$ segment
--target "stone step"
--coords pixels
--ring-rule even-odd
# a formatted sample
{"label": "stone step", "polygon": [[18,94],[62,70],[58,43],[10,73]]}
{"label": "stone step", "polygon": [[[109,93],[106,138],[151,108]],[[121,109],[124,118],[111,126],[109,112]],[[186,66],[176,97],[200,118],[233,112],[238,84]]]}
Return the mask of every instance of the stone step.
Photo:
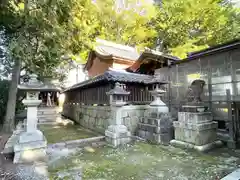
{"label": "stone step", "polygon": [[238,169],[237,169],[223,178],[220,180],[240,180],[240,168]]}
{"label": "stone step", "polygon": [[61,114],[53,114],[51,115],[39,115],[37,116],[39,120],[40,119],[46,119],[55,118],[55,119],[59,117],[61,118]]}
{"label": "stone step", "polygon": [[53,111],[49,112],[41,111],[39,112],[38,110],[38,115],[49,115],[60,114],[60,112],[58,111]]}
{"label": "stone step", "polygon": [[60,112],[60,108],[38,108],[38,114],[46,114],[59,113]]}

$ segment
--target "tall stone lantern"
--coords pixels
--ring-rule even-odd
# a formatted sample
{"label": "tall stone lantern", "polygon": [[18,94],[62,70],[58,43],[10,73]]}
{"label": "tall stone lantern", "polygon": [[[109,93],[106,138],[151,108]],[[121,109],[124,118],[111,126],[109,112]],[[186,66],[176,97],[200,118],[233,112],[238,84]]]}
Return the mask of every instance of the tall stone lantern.
{"label": "tall stone lantern", "polygon": [[158,82],[156,78],[152,80],[152,82],[153,90],[151,91],[150,92],[154,99],[150,104],[150,106],[146,111],[145,117],[141,118],[139,123],[138,124],[138,136],[149,141],[153,143],[168,145],[172,139],[173,137],[173,129],[172,122],[173,120],[169,111],[169,109],[166,104],[162,101],[161,97],[163,96],[166,91],[161,88],[160,89],[160,85],[166,84],[166,82]]}
{"label": "tall stone lantern", "polygon": [[124,97],[128,96],[130,93],[123,89],[123,86],[119,83],[117,81],[114,88],[108,92],[106,94],[110,96],[111,116],[111,117],[109,120],[109,124],[110,124],[105,132],[106,140],[109,144],[110,146],[115,147],[130,142],[130,137],[131,133],[130,133],[125,125],[124,124],[123,126],[121,112],[122,114],[122,108],[120,108],[126,104],[125,100],[124,102]]}
{"label": "tall stone lantern", "polygon": [[28,163],[40,161],[46,161],[46,156],[47,158],[46,151],[47,143],[46,139],[41,131],[37,129],[37,124],[38,120],[37,115],[38,107],[42,101],[37,99],[38,98],[40,91],[44,85],[40,82],[37,80],[37,76],[35,75],[31,75],[29,81],[29,82],[19,85],[19,90],[26,91],[26,97],[23,101],[23,103],[27,108],[27,116],[26,127],[25,131],[20,134],[17,142],[14,146],[14,150],[15,154],[14,159],[14,163]]}

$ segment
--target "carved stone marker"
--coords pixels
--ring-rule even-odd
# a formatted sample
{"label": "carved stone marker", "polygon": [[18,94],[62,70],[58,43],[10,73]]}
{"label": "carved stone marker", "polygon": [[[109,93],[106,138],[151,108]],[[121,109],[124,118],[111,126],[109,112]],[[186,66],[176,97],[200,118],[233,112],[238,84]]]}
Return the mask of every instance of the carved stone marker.
{"label": "carved stone marker", "polygon": [[201,80],[195,80],[192,84],[190,88],[188,99],[188,104],[181,107],[183,108],[182,112],[178,112],[178,121],[173,122],[174,129],[175,133],[175,140],[171,140],[171,144],[176,145],[185,146],[183,147],[191,148],[195,149],[199,151],[205,151],[211,149],[222,142],[217,141],[217,122],[214,122],[211,112],[208,112],[207,107],[202,102],[200,97],[203,91],[203,87],[205,84],[205,82]]}

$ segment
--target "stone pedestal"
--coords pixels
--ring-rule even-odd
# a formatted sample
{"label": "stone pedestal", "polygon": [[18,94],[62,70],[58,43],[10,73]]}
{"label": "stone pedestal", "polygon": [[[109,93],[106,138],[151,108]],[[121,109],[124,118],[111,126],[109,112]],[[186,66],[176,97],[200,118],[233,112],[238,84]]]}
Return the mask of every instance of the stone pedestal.
{"label": "stone pedestal", "polygon": [[206,107],[202,106],[183,106],[183,110],[186,110],[186,112],[178,112],[178,121],[173,122],[174,129],[175,133],[175,140],[171,140],[171,144],[176,145],[184,146],[186,147],[195,149],[200,151],[204,151],[208,150],[212,148],[216,145],[221,143],[217,141],[217,122],[213,121],[212,115],[210,112],[206,112]]}
{"label": "stone pedestal", "polygon": [[19,137],[22,132],[24,132],[24,126],[22,122],[19,122],[16,127],[16,129],[13,133],[11,137],[10,137],[5,145],[3,152],[5,154],[9,154],[14,153],[14,146],[18,141]]}
{"label": "stone pedestal", "polygon": [[107,127],[109,128],[105,131],[106,140],[109,145],[113,147],[117,147],[117,146],[126,144],[130,142],[131,140],[131,133],[128,131],[126,126],[122,125],[111,125]]}
{"label": "stone pedestal", "polygon": [[154,97],[154,102],[150,103],[150,107],[145,114],[146,117],[142,118],[139,124],[138,125],[138,136],[153,143],[162,144],[169,144],[170,140],[174,139],[173,138],[173,132],[172,119],[170,115],[169,110],[165,103],[161,100],[161,97],[165,91],[162,90],[157,86],[155,90],[151,92]]}
{"label": "stone pedestal", "polygon": [[118,147],[117,146],[129,143],[131,140],[131,135],[130,131],[128,131],[127,127],[124,125],[123,124],[121,116],[122,110],[122,106],[123,106],[127,103],[123,101],[123,97],[129,95],[129,92],[125,91],[123,88],[123,86],[118,83],[116,83],[114,89],[113,89],[106,93],[109,95],[110,95],[111,113],[111,117],[109,120],[109,124],[110,124],[105,132],[106,140],[110,146],[114,147]]}
{"label": "stone pedestal", "polygon": [[174,139],[173,138],[173,128],[171,118],[169,114],[167,113],[161,113],[158,118],[148,117],[142,118],[141,122],[138,125],[138,136],[149,141],[153,143],[162,144],[169,144],[170,140]]}
{"label": "stone pedestal", "polygon": [[47,156],[46,152],[47,142],[41,131],[37,130],[36,131],[30,132],[24,132],[20,134],[18,142],[14,147],[15,156],[14,157],[14,163],[25,163],[42,162],[46,162],[47,160]]}
{"label": "stone pedestal", "polygon": [[41,101],[33,97],[38,97],[38,93],[35,93],[31,92],[31,98],[29,94],[27,94],[27,98],[23,102],[27,107],[27,114],[26,131],[22,132],[19,136],[17,143],[14,146],[14,150],[15,154],[14,159],[14,163],[28,163],[43,162],[47,161],[47,156],[46,152],[47,142],[44,136],[41,131],[37,130],[37,108]]}

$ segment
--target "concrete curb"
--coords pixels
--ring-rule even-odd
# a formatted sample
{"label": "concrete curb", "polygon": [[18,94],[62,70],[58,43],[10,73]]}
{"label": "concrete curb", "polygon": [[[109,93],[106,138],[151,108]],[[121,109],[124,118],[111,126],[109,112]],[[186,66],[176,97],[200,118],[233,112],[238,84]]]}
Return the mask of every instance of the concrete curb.
{"label": "concrete curb", "polygon": [[202,146],[198,146],[188,143],[176,140],[171,140],[170,143],[172,146],[181,147],[185,148],[192,149],[196,150],[200,152],[205,152],[209,150],[213,149],[217,147],[220,147],[224,144],[220,141],[216,141]]}
{"label": "concrete curb", "polygon": [[75,147],[82,147],[92,145],[94,145],[94,143],[102,142],[103,140],[105,143],[105,136],[97,136],[99,137],[95,137],[83,139],[74,140],[62,142],[57,143],[53,144],[49,144],[48,147],[49,148],[61,148],[72,147],[70,148]]}

